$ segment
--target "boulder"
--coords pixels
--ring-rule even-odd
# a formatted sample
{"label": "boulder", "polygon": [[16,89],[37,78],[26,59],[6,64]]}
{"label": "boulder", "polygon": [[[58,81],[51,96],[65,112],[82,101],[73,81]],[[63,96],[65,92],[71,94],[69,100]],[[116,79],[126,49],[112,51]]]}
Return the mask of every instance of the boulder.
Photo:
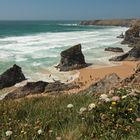
{"label": "boulder", "polygon": [[84,56],[81,50],[81,44],[77,44],[79,45],[76,45],[66,50],[61,52],[61,59],[59,65],[56,67],[60,69],[60,71],[68,71],[76,69],[79,69],[87,66],[87,64],[86,64]]}
{"label": "boulder", "polygon": [[130,61],[136,61],[140,60],[140,43],[138,43],[138,44],[134,46],[131,50],[124,54],[119,56],[114,57],[108,60],[111,61],[121,61],[125,60]]}
{"label": "boulder", "polygon": [[10,68],[2,74],[0,76],[0,89],[1,89],[15,85],[15,84],[23,81],[26,80],[26,79],[23,73],[22,74],[22,70],[21,67],[20,67],[15,64],[12,68]]}
{"label": "boulder", "polygon": [[104,49],[106,50],[105,51],[118,52],[124,52],[122,48],[116,47],[117,48],[109,47]]}
{"label": "boulder", "polygon": [[120,80],[120,78],[114,73],[107,75],[102,79],[95,83],[89,86],[88,88],[78,94],[87,95],[92,95],[100,93],[106,93],[110,91],[110,90],[119,84]]}

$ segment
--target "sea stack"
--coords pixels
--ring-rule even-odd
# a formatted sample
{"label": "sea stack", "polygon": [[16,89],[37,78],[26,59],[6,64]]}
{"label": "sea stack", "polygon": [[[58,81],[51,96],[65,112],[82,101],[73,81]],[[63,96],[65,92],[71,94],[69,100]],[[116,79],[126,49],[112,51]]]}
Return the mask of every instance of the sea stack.
{"label": "sea stack", "polygon": [[60,69],[60,71],[68,71],[76,69],[79,69],[87,66],[87,64],[86,64],[84,56],[81,49],[81,44],[77,44],[79,45],[76,45],[68,49],[61,52],[61,59],[59,65],[56,67]]}
{"label": "sea stack", "polygon": [[4,72],[4,73],[0,75],[0,89],[1,89],[15,85],[15,84],[23,81],[26,80],[26,79],[22,71],[21,67],[20,67],[15,64],[12,68],[10,68]]}

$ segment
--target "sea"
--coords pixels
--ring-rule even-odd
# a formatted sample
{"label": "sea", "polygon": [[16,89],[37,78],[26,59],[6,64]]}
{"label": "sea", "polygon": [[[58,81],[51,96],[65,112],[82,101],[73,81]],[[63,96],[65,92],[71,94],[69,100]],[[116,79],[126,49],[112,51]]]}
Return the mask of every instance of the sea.
{"label": "sea", "polygon": [[107,47],[123,47],[124,51],[127,51],[129,48],[126,46],[120,44],[121,40],[115,37],[128,29],[125,27],[103,26],[87,26],[79,25],[80,21],[0,21],[0,74],[2,73],[14,64],[21,66],[23,72],[30,82],[31,81],[41,80],[48,81],[52,81],[52,79],[60,80],[61,79],[65,80],[78,77],[78,72],[60,72],[54,67],[59,63],[60,59],[60,52],[74,45],[81,43],[84,56],[87,63],[91,63],[93,68],[100,66],[107,66],[114,65],[114,63],[108,61],[109,58],[118,54],[110,52],[106,52],[103,50]]}

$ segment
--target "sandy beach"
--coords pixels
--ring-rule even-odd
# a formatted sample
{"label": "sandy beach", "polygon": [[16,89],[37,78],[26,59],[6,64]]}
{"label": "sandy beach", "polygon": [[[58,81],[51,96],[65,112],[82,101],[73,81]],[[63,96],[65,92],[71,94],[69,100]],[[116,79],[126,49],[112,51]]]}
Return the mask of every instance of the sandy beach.
{"label": "sandy beach", "polygon": [[78,89],[71,90],[70,93],[76,93],[87,88],[87,87],[103,78],[107,75],[112,73],[116,73],[121,79],[123,79],[129,76],[134,73],[135,67],[137,66],[138,62],[132,61],[125,61],[116,66],[111,66],[98,68],[90,67],[84,68],[78,71],[80,72],[79,77],[80,78],[77,78],[74,82],[74,83],[78,83],[80,86],[80,88]]}

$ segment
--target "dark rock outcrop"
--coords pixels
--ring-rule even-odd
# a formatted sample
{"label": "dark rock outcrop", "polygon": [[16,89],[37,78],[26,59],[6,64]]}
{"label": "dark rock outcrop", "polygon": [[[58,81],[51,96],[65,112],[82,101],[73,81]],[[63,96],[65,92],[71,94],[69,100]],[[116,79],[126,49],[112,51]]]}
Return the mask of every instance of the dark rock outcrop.
{"label": "dark rock outcrop", "polygon": [[28,82],[25,86],[17,88],[17,89],[9,93],[5,96],[4,100],[13,99],[17,99],[25,97],[29,95],[32,95],[44,93],[53,93],[51,92],[57,93],[59,92],[60,94],[60,91],[64,91],[69,90],[74,88],[78,88],[78,85],[72,84],[68,84],[62,83],[58,81],[51,83],[46,82],[42,81],[37,81],[39,82]]}
{"label": "dark rock outcrop", "polygon": [[135,21],[137,21],[137,19],[106,19],[104,20],[97,20],[83,21],[80,22],[80,25],[93,25],[108,26],[124,26],[128,27],[132,26]]}
{"label": "dark rock outcrop", "polygon": [[45,89],[45,87],[46,87],[48,83],[47,82],[39,81],[37,82],[28,82],[25,86],[17,88],[17,89],[12,92],[11,92],[6,95],[4,99],[6,100],[9,99],[16,99],[24,97],[30,94],[36,94],[43,93]]}
{"label": "dark rock outcrop", "polygon": [[133,85],[139,85],[140,83],[140,63],[138,63],[137,68],[136,66],[135,72],[131,75],[122,80],[121,83],[122,86],[133,86],[131,85],[135,86]]}
{"label": "dark rock outcrop", "polygon": [[13,65],[13,67],[9,69],[2,74],[0,76],[0,89],[1,89],[15,85],[15,84],[20,82],[26,80],[26,79],[23,73],[22,74],[22,70],[21,67],[17,66],[18,65]]}
{"label": "dark rock outcrop", "polygon": [[131,61],[135,61],[140,60],[140,41],[138,44],[134,46],[131,50],[124,54],[119,56],[114,57],[108,60],[111,61],[125,61],[123,60]]}
{"label": "dark rock outcrop", "polygon": [[91,85],[90,86],[90,87],[85,90],[79,93],[81,94],[84,95],[82,94],[87,95],[92,95],[100,93],[106,93],[119,84],[120,80],[120,78],[114,73],[112,74],[106,75],[104,78],[95,83]]}
{"label": "dark rock outcrop", "polygon": [[76,45],[66,50],[61,52],[61,57],[60,64],[56,67],[60,69],[60,71],[67,71],[77,69],[79,69],[87,66],[87,64],[86,64],[84,56],[81,50],[81,44],[77,44],[79,45]]}
{"label": "dark rock outcrop", "polygon": [[53,83],[50,83],[46,86],[45,91],[46,92],[56,92],[68,90],[75,88],[78,88],[80,86],[70,83],[72,84],[68,84],[62,83],[58,81],[57,81]]}
{"label": "dark rock outcrop", "polygon": [[115,48],[111,47],[107,47],[109,48],[105,48],[105,51],[118,52],[124,52],[122,48],[118,48],[118,47]]}
{"label": "dark rock outcrop", "polygon": [[125,32],[125,36],[123,42],[122,40],[122,44],[137,44],[137,43],[140,39],[140,35],[139,37],[140,31],[140,26],[134,24],[132,27]]}

